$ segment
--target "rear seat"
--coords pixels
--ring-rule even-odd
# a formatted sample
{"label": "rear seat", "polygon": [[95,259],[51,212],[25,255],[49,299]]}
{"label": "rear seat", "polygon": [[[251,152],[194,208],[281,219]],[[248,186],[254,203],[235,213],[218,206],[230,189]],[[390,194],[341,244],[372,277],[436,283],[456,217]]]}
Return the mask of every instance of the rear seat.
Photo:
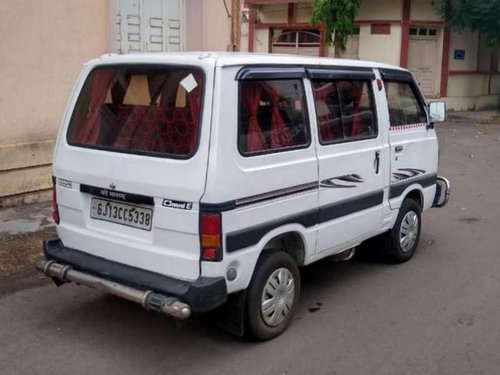
{"label": "rear seat", "polygon": [[153,106],[131,105],[122,105],[118,108],[115,125],[120,130],[113,144],[115,147],[123,149],[133,149],[143,151],[187,154],[192,150],[198,133],[191,115],[189,107],[179,108],[169,108]]}
{"label": "rear seat", "polygon": [[120,130],[118,135],[114,142],[114,147],[125,149],[130,149],[134,136],[148,109],[148,106],[138,105],[122,105],[119,106],[116,118],[116,125]]}
{"label": "rear seat", "polygon": [[197,132],[196,125],[193,120],[190,109],[187,106],[182,108],[168,108],[164,109],[164,119],[161,126],[160,139],[163,145],[165,152],[180,154],[188,154],[194,147],[197,136]]}

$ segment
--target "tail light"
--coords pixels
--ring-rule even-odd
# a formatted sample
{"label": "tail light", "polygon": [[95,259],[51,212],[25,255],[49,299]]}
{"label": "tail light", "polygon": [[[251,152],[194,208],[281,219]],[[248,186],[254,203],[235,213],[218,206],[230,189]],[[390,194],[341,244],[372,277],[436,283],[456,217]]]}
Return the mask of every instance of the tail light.
{"label": "tail light", "polygon": [[218,261],[222,260],[222,223],[221,214],[205,213],[200,214],[200,236],[201,258],[204,261]]}
{"label": "tail light", "polygon": [[52,214],[52,218],[56,224],[59,224],[60,220],[59,215],[57,203],[56,181],[56,178],[54,177],[52,177],[53,186],[52,189]]}

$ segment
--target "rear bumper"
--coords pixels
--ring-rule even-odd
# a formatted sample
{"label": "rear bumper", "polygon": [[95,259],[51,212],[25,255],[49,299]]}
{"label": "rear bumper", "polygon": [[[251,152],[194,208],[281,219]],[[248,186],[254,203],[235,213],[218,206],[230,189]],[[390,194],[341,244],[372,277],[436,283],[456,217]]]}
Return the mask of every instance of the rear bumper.
{"label": "rear bumper", "polygon": [[436,191],[432,207],[444,207],[448,203],[450,196],[451,190],[451,186],[450,181],[446,178],[442,176],[437,176],[436,187]]}
{"label": "rear bumper", "polygon": [[221,277],[210,278],[206,277],[201,277],[193,281],[180,280],[94,256],[77,250],[66,248],[59,239],[44,241],[44,254],[48,262],[37,263],[37,269],[54,278],[56,282],[66,282],[73,281],[106,291],[141,304],[145,307],[172,315],[157,305],[170,304],[175,301],[179,301],[182,307],[188,308],[189,312],[205,312],[216,308],[227,301],[227,289],[225,279]]}

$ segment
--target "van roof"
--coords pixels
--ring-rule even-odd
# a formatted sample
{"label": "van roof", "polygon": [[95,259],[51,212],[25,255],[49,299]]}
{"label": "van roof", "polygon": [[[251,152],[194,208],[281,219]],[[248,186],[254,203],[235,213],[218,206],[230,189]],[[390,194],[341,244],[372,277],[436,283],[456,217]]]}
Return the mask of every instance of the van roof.
{"label": "van roof", "polygon": [[88,64],[95,65],[114,63],[137,63],[141,62],[148,63],[176,62],[193,63],[204,59],[206,63],[210,62],[214,65],[221,66],[264,65],[274,64],[287,65],[314,65],[345,66],[394,69],[401,70],[406,70],[397,66],[382,63],[367,61],[336,58],[314,57],[294,55],[261,53],[235,52],[169,52],[165,53],[116,54],[106,54],[96,59],[89,61]]}

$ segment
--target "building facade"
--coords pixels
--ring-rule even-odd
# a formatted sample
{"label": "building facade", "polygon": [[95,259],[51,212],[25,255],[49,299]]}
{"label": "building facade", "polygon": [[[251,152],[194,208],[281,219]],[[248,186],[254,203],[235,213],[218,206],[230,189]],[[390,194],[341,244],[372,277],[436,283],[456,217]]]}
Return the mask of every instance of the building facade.
{"label": "building facade", "polygon": [[321,56],[334,56],[383,62],[404,67],[412,71],[418,80],[425,95],[430,98],[443,98],[447,103],[449,109],[460,110],[480,109],[500,106],[500,78],[499,51],[490,51],[482,42],[479,34],[466,31],[459,33],[451,32],[445,28],[440,16],[436,13],[433,0],[364,0],[355,21],[355,32],[349,39],[346,51],[342,53],[324,46],[324,29],[310,25],[312,0],[244,0],[241,42],[241,49],[246,51],[277,53],[294,53]]}
{"label": "building facade", "polygon": [[445,98],[451,110],[478,109],[500,105],[500,80],[498,51],[492,52],[482,45],[479,35],[467,31],[461,34],[448,32],[434,10],[432,0],[364,0],[355,23],[356,31],[349,39],[347,50],[341,53],[325,46],[323,28],[310,25],[312,0],[46,0],[1,0],[0,5],[0,148],[0,207],[50,199],[51,177],[51,163],[54,141],[69,96],[83,62],[106,53],[126,53],[192,50],[227,50],[298,54],[320,56],[337,56],[378,61],[407,67],[414,72],[428,98]]}
{"label": "building facade", "polygon": [[50,0],[1,0],[0,5],[0,123],[0,207],[51,199],[51,162],[55,137],[70,93],[84,62],[109,52],[123,53],[134,52],[194,50],[221,50],[232,49],[231,20],[231,1],[224,2],[211,0],[74,0],[70,1]]}

